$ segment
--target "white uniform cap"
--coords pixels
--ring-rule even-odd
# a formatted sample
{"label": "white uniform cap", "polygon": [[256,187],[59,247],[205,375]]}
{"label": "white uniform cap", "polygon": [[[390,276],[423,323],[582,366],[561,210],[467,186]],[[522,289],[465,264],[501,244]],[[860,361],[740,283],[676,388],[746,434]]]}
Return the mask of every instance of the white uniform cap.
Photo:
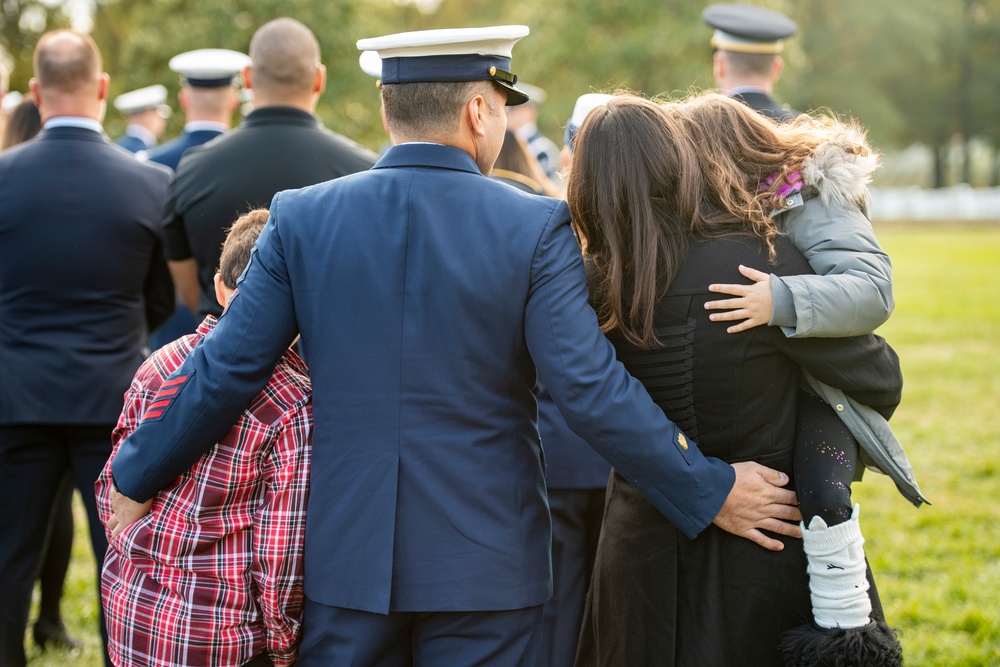
{"label": "white uniform cap", "polygon": [[362,52],[359,58],[359,63],[362,70],[365,74],[376,78],[380,78],[382,73],[382,62],[377,51],[367,50]]}
{"label": "white uniform cap", "polygon": [[130,115],[152,109],[157,109],[161,116],[165,118],[170,116],[170,107],[165,104],[167,96],[167,90],[164,86],[157,84],[125,93],[114,99],[114,106],[124,115]]}
{"label": "white uniform cap", "polygon": [[171,58],[168,65],[171,70],[180,74],[188,85],[195,87],[218,87],[231,85],[234,79],[243,69],[251,64],[251,58],[245,54],[236,51],[224,49],[199,49],[180,54]]}
{"label": "white uniform cap", "polygon": [[5,94],[2,101],[2,112],[9,115],[20,103],[24,99],[22,93],[16,91],[12,91]]}
{"label": "white uniform cap", "polygon": [[382,62],[381,75],[383,84],[427,82],[453,82],[491,80],[507,90],[508,105],[520,104],[528,100],[528,95],[516,87],[517,77],[509,70],[513,45],[530,32],[527,26],[510,25],[481,28],[446,29],[408,32],[359,40],[356,46],[363,51],[368,50],[377,51]]}
{"label": "white uniform cap", "polygon": [[599,107],[604,105],[615,97],[615,95],[595,93],[580,95],[575,104],[572,116],[565,129],[564,136],[564,143],[572,150],[575,137],[576,134],[590,112]]}
{"label": "white uniform cap", "polygon": [[547,92],[543,89],[537,86],[527,83],[519,82],[518,87],[528,94],[531,102],[537,104],[543,104],[547,98]]}

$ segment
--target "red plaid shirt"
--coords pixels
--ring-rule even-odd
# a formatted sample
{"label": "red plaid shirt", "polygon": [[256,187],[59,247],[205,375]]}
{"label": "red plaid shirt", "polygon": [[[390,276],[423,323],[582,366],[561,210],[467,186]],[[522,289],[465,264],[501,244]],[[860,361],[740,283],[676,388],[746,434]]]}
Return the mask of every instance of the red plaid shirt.
{"label": "red plaid shirt", "polygon": [[[110,540],[101,581],[111,660],[118,666],[240,666],[266,650],[276,665],[290,665],[296,658],[303,600],[302,569],[312,416],[311,387],[304,362],[290,350],[278,364],[272,378],[224,438],[173,483],[154,497],[150,513]],[[125,397],[125,405],[113,435],[114,457],[121,442],[135,429],[170,373],[177,369],[202,337],[214,328],[216,320],[209,315],[196,332],[157,350],[138,370]],[[106,524],[111,515],[111,460],[95,484],[101,521]]]}

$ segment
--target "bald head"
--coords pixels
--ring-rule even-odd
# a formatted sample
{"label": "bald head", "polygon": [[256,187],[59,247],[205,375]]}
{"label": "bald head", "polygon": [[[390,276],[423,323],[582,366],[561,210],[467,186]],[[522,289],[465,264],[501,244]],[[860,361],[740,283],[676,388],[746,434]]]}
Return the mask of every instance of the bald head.
{"label": "bald head", "polygon": [[90,36],[67,30],[47,32],[39,41],[34,52],[34,74],[42,93],[50,91],[65,94],[72,94],[96,89],[102,76],[102,59],[97,46]]}
{"label": "bald head", "polygon": [[292,98],[311,95],[314,91],[317,69],[320,59],[319,45],[313,33],[302,23],[290,18],[278,18],[262,26],[253,36],[249,52],[252,62],[252,85],[256,97],[264,96],[270,99]]}

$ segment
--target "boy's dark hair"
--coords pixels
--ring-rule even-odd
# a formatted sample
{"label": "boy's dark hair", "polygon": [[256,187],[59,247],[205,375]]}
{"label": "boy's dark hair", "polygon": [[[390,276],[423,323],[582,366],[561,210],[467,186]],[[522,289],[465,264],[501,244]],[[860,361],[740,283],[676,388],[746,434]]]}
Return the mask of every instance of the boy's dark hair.
{"label": "boy's dark hair", "polygon": [[235,289],[237,281],[249,262],[251,253],[260,234],[268,220],[269,214],[268,209],[254,209],[239,217],[228,231],[227,238],[223,245],[220,258],[219,271],[222,277],[223,283],[228,289]]}

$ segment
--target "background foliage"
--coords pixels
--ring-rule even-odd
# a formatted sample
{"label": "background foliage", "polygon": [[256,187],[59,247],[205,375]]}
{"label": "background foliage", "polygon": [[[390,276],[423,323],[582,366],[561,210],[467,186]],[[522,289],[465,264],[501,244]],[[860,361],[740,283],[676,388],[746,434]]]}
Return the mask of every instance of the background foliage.
{"label": "background foliage", "polygon": [[[293,16],[311,27],[319,39],[331,81],[317,112],[330,127],[376,149],[385,139],[378,113],[379,100],[372,82],[357,66],[356,39],[404,30],[513,23],[530,25],[533,33],[516,47],[514,62],[521,79],[549,90],[539,125],[557,141],[577,95],[624,86],[649,95],[670,94],[711,87],[710,31],[699,19],[704,2],[692,0],[506,0],[234,0],[93,0],[93,33],[103,51],[114,95],[157,82],[177,91],[177,78],[166,68],[169,57],[193,48],[220,47],[246,51],[254,29],[276,16]],[[913,0],[885,2],[866,0],[755,0],[759,4],[783,11],[799,22],[800,34],[787,42],[785,73],[776,91],[779,97],[801,111],[824,108],[842,115],[855,115],[869,128],[875,144],[889,151],[918,142],[931,147],[935,160],[934,183],[971,182],[972,151],[961,149],[974,139],[987,148],[985,183],[997,183],[996,149],[1000,135],[1000,0]],[[14,62],[11,89],[26,91],[32,47],[43,30],[68,23],[58,0],[3,0],[0,44]],[[106,121],[110,135],[121,131],[121,118],[112,112]],[[958,146],[958,168],[947,169]],[[178,113],[171,129],[178,131],[183,118]]]}

